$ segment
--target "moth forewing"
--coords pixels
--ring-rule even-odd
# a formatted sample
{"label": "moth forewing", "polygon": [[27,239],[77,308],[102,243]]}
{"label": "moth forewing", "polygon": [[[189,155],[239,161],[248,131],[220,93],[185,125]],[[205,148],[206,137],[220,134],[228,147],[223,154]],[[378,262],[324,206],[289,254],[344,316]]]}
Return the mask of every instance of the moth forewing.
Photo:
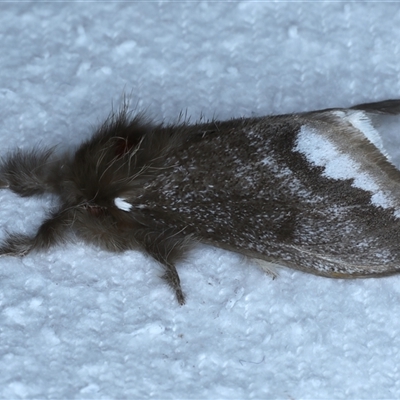
{"label": "moth forewing", "polygon": [[0,186],[25,196],[49,192],[59,198],[60,208],[50,214],[33,236],[10,234],[0,248],[1,255],[25,255],[34,250],[46,251],[53,245],[64,241],[71,230],[84,241],[114,252],[136,249],[144,251],[165,267],[164,277],[173,289],[180,304],[185,302],[176,267],[196,243],[201,242],[238,252],[250,257],[329,277],[351,278],[387,275],[400,272],[400,203],[400,173],[396,166],[396,158],[387,146],[400,124],[400,99],[361,105],[348,109],[332,109],[306,113],[194,124],[182,123],[168,126],[152,124],[142,116],[131,116],[125,105],[120,112],[114,113],[76,150],[54,155],[52,150],[17,151],[5,157],[0,164]]}

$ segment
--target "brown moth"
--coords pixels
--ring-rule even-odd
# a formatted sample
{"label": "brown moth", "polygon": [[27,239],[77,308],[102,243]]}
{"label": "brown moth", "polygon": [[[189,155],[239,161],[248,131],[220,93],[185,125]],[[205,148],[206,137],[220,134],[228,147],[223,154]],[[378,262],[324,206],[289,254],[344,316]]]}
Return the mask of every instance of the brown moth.
{"label": "brown moth", "polygon": [[131,117],[125,108],[109,117],[93,136],[76,149],[66,152],[50,149],[18,150],[4,157],[0,167],[0,185],[24,196],[52,193],[60,199],[60,206],[50,214],[33,236],[10,234],[0,246],[0,255],[24,256],[33,250],[43,251],[66,239],[70,231],[85,241],[117,253],[134,248],[142,250],[164,266],[166,280],[174,290],[180,304],[185,303],[176,265],[193,245],[199,242],[210,244],[255,258],[324,276],[339,278],[374,277],[398,273],[400,268],[400,173],[384,149],[382,139],[389,130],[399,129],[400,99],[360,105],[347,109],[331,109],[305,113],[168,126],[151,124],[141,117]]}

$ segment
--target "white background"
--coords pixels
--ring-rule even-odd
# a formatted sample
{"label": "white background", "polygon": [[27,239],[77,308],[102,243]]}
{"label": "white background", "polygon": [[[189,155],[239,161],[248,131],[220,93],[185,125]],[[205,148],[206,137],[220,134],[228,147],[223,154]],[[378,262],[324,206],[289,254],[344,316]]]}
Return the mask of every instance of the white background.
{"label": "white background", "polygon": [[[181,308],[161,278],[161,267],[139,252],[112,255],[78,243],[59,247],[46,254],[32,254],[23,259],[0,258],[0,398],[168,398],[266,398],[299,399],[400,398],[400,277],[349,281],[322,278],[280,268],[278,278],[273,281],[256,266],[238,255],[204,246],[195,250],[186,262],[178,266],[188,303]],[[226,118],[318,109],[400,97],[400,8],[398,3],[312,2],[264,3],[260,2],[34,3],[28,2],[0,4],[0,133],[2,154],[15,147],[30,148],[36,143],[74,145],[88,137],[114,106],[118,106],[125,91],[132,100],[132,105],[158,122],[176,120],[181,110],[197,120],[200,116]],[[49,197],[22,199],[6,190],[0,193],[0,218],[3,230],[33,232],[53,202]]]}

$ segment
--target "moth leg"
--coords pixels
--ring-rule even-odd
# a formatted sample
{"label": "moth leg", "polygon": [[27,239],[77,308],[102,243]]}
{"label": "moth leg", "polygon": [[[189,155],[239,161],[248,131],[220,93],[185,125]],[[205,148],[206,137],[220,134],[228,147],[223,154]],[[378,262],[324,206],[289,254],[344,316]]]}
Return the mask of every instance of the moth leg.
{"label": "moth leg", "polygon": [[3,159],[0,164],[0,188],[8,188],[22,196],[30,196],[44,193],[51,190],[54,185],[51,176],[52,167],[55,167],[54,162],[51,158],[54,149],[44,149],[46,150],[34,149],[36,150],[26,151],[18,150],[10,154]]}
{"label": "moth leg", "polygon": [[9,234],[7,238],[0,244],[0,255],[20,256],[24,256],[33,250],[40,251],[44,251],[63,240],[69,220],[68,213],[59,211],[50,218],[44,221],[38,230],[36,234],[32,236],[20,234]]}
{"label": "moth leg", "polygon": [[144,231],[139,228],[132,233],[127,238],[123,231],[117,230],[113,224],[105,225],[103,220],[103,224],[99,225],[79,223],[78,230],[79,236],[85,240],[109,251],[121,251],[129,249],[136,249],[141,247],[164,267],[165,271],[162,278],[166,280],[170,287],[175,291],[178,302],[182,305],[185,303],[185,297],[182,290],[178,273],[175,266],[175,262],[181,258],[182,246],[183,240],[170,237],[158,236],[158,233]]}
{"label": "moth leg", "polygon": [[154,234],[149,234],[145,236],[145,241],[144,246],[147,253],[157,260],[164,266],[165,270],[163,277],[167,282],[171,288],[175,291],[176,297],[180,305],[185,304],[185,296],[182,290],[179,275],[174,264],[183,258],[190,245],[190,242],[188,238],[172,234],[168,236],[165,231],[163,234],[156,237]]}
{"label": "moth leg", "polygon": [[178,303],[181,305],[185,304],[185,296],[183,292],[181,287],[179,275],[174,265],[169,263],[168,265],[163,263],[166,268],[166,273],[161,277],[166,280],[168,284],[175,292]]}

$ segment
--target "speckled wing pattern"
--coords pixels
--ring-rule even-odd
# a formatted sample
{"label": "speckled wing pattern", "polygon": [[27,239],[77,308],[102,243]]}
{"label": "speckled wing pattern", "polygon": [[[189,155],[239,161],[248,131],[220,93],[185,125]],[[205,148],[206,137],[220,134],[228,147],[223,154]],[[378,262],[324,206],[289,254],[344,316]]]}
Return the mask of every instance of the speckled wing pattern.
{"label": "speckled wing pattern", "polygon": [[193,141],[176,153],[169,161],[173,167],[145,186],[139,195],[127,200],[133,207],[169,227],[174,226],[176,231],[191,235],[198,240],[268,261],[324,276],[345,278],[387,275],[400,271],[400,173],[383,147],[382,137],[387,125],[395,129],[400,128],[400,100],[391,100],[357,106],[350,109],[331,109],[308,113],[229,121],[197,126]]}

